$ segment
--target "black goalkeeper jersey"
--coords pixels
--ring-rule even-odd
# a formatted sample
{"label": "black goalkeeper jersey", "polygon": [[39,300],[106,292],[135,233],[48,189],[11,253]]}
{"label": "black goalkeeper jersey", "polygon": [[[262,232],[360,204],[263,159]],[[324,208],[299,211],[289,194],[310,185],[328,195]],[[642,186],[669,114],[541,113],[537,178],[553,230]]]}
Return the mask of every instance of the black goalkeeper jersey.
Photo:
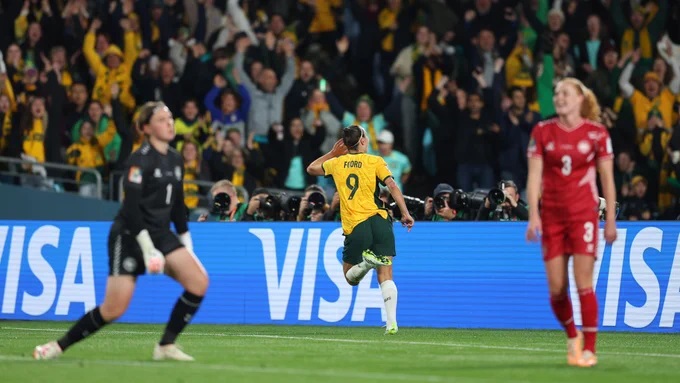
{"label": "black goalkeeper jersey", "polygon": [[127,162],[124,183],[124,198],[123,205],[116,219],[122,222],[124,228],[133,235],[137,235],[141,230],[146,229],[150,232],[169,230],[170,222],[173,221],[177,233],[182,234],[188,230],[186,208],[184,204],[183,181],[183,162],[179,153],[172,148],[168,148],[167,154],[162,154],[146,141],[140,148],[131,155]]}

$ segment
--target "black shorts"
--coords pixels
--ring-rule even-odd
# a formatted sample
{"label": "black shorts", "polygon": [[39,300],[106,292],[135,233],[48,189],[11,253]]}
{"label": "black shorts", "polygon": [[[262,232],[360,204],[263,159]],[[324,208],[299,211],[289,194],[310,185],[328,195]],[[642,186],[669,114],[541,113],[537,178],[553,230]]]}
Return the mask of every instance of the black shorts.
{"label": "black shorts", "polygon": [[393,231],[393,225],[391,221],[382,217],[381,215],[377,214],[356,225],[352,232],[345,236],[343,251],[343,262],[355,265],[363,261],[362,255],[364,250],[372,250],[376,255],[387,256],[396,256],[395,239]]}
{"label": "black shorts", "polygon": [[[127,230],[122,222],[116,220],[111,227],[108,240],[109,272],[109,276],[127,275],[131,275],[135,276],[145,274],[146,270],[141,249],[135,237]],[[165,256],[177,249],[183,246],[179,239],[174,233],[168,229],[150,231],[150,236],[155,247]]]}

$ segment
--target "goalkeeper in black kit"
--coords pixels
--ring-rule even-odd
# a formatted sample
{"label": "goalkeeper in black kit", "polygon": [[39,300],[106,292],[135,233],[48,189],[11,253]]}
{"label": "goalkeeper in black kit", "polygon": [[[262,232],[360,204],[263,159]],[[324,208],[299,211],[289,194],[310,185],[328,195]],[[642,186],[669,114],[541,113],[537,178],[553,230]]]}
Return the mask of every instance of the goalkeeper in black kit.
{"label": "goalkeeper in black kit", "polygon": [[[183,189],[183,164],[181,156],[168,145],[175,137],[173,117],[169,109],[161,102],[149,102],[142,107],[139,116],[139,123],[148,140],[129,158],[126,168],[124,187],[125,198],[121,209],[111,227],[108,240],[109,274],[103,303],[85,314],[59,340],[35,347],[33,355],[35,359],[54,359],[74,344],[93,334],[106,325],[124,314],[132,298],[138,276],[146,273],[155,274],[165,273],[183,286],[184,291],[172,310],[163,335],[153,351],[153,360],[172,360],[193,361],[192,357],[183,352],[175,345],[175,341],[197,311],[208,287],[208,277],[203,266],[194,254],[192,242],[188,228]],[[174,224],[177,235],[170,231],[170,221]]]}

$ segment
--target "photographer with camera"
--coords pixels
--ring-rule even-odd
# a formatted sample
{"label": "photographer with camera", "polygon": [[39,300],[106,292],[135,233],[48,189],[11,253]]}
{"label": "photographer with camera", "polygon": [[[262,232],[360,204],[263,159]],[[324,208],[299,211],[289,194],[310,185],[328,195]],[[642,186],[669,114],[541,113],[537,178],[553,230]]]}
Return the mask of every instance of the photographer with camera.
{"label": "photographer with camera", "polygon": [[306,187],[304,196],[301,198],[297,209],[289,209],[294,212],[297,212],[296,221],[300,222],[305,221],[322,221],[324,214],[329,208],[326,202],[325,193],[321,187],[315,184]]}
{"label": "photographer with camera", "polygon": [[268,222],[277,221],[289,221],[293,222],[297,221],[298,214],[300,210],[300,206],[302,202],[302,197],[295,195],[290,196],[283,192],[270,191],[264,188],[256,188],[253,193],[253,197],[251,198],[243,218],[244,221],[264,221]]}
{"label": "photographer with camera", "polygon": [[271,221],[278,220],[277,217],[280,217],[281,206],[280,201],[275,195],[271,195],[266,188],[256,188],[253,192],[253,194],[247,206],[246,213],[244,214],[243,221]]}
{"label": "photographer with camera", "polygon": [[[425,201],[415,197],[404,195],[403,197],[409,214],[417,221],[425,220]],[[383,206],[387,209],[390,216],[395,220],[399,221],[402,217],[401,211],[398,205],[391,196],[388,189],[382,189],[378,198],[382,201]]]}
{"label": "photographer with camera", "polygon": [[450,204],[452,196],[455,194],[454,188],[448,184],[442,183],[437,185],[433,192],[434,197],[428,197],[425,202],[425,216],[427,220],[429,218],[433,221],[452,221],[456,218],[458,213]]}
{"label": "photographer with camera", "polygon": [[213,185],[210,190],[210,194],[212,201],[212,207],[210,213],[201,215],[198,219],[198,222],[232,222],[244,220],[248,204],[239,202],[236,190],[231,181],[227,180],[220,180]]}
{"label": "photographer with camera", "polygon": [[480,206],[476,218],[477,221],[528,221],[528,209],[525,203],[520,198],[517,185],[510,179],[505,181],[501,181],[496,189],[491,189],[484,199],[484,203]]}

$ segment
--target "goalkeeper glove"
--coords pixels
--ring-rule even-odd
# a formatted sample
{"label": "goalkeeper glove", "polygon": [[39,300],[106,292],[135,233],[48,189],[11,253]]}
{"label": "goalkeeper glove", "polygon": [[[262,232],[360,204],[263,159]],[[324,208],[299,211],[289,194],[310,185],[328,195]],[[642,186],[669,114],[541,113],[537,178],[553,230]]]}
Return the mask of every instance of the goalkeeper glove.
{"label": "goalkeeper glove", "polygon": [[149,234],[148,230],[144,229],[135,237],[143,253],[143,257],[147,272],[151,274],[161,274],[164,270],[165,260],[163,255],[154,245]]}

